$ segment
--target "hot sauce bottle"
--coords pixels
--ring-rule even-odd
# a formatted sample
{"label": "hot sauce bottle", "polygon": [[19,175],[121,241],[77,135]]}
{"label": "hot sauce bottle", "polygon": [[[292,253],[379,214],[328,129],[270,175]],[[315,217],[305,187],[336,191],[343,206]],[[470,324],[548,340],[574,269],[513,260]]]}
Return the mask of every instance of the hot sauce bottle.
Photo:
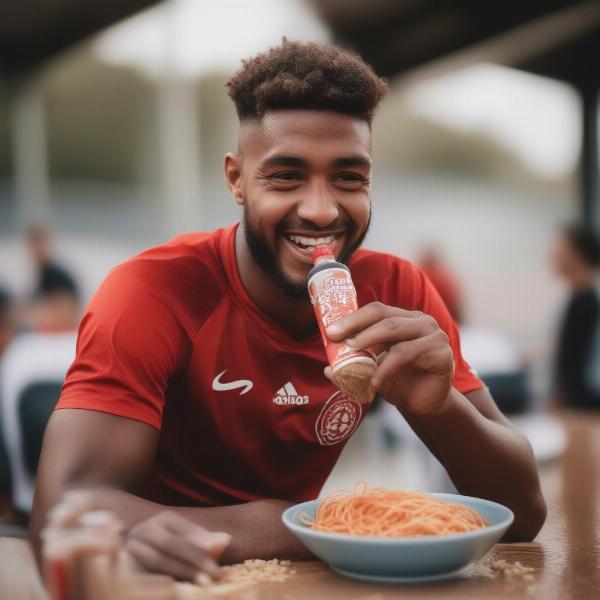
{"label": "hot sauce bottle", "polygon": [[308,276],[308,289],[329,363],[333,372],[333,381],[341,391],[363,404],[369,404],[372,400],[375,392],[370,380],[377,366],[377,358],[383,348],[353,349],[344,342],[334,342],[329,339],[325,331],[327,327],[358,309],[356,290],[352,281],[349,267],[336,261],[329,247],[325,245],[318,245],[312,253],[313,266]]}

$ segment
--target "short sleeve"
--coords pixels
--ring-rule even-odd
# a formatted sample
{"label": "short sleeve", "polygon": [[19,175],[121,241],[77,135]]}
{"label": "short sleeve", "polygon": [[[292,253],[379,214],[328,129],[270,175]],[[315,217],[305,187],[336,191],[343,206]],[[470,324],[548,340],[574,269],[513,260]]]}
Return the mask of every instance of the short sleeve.
{"label": "short sleeve", "polygon": [[464,394],[484,387],[484,383],[479,379],[463,357],[461,351],[459,329],[450,314],[441,297],[431,282],[421,270],[409,263],[405,263],[398,283],[405,293],[407,289],[412,289],[410,302],[412,310],[419,310],[434,317],[441,328],[445,331],[449,338],[449,342],[454,355],[455,372],[452,385],[455,389]]}
{"label": "short sleeve", "polygon": [[83,316],[79,329],[75,359],[68,372],[56,409],[75,408],[95,410],[138,420],[160,429],[168,380],[182,368],[189,349],[189,342],[175,315],[159,293],[137,273],[133,264],[125,263],[112,271],[99,288]]}

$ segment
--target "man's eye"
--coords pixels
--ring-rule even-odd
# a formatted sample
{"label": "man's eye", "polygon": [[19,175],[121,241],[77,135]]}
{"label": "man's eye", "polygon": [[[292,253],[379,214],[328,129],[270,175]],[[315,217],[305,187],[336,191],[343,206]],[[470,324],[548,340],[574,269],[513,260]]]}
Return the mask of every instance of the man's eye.
{"label": "man's eye", "polygon": [[296,181],[300,179],[300,175],[298,173],[294,172],[280,172],[272,175],[271,178],[273,179],[285,181]]}
{"label": "man's eye", "polygon": [[365,183],[368,181],[363,176],[355,173],[342,173],[337,176],[337,179],[345,183],[352,183],[356,182]]}

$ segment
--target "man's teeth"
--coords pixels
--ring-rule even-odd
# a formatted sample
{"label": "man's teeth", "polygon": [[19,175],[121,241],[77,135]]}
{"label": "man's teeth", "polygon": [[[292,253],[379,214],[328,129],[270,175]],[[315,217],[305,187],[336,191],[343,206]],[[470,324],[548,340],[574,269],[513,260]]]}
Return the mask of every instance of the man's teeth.
{"label": "man's teeth", "polygon": [[332,243],[335,239],[335,235],[330,235],[330,236],[314,238],[310,237],[295,235],[288,235],[289,239],[296,244],[306,248],[313,248],[319,245],[324,244],[328,244]]}

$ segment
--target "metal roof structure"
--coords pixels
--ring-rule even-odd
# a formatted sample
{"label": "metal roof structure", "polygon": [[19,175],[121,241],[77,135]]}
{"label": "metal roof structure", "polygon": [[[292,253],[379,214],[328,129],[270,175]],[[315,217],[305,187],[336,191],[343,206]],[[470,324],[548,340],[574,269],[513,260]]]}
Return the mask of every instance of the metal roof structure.
{"label": "metal roof structure", "polygon": [[37,67],[52,56],[106,27],[119,21],[141,10],[157,3],[157,0],[103,0],[99,2],[87,2],[83,0],[3,0],[0,5],[0,76],[5,77],[18,76]]}

